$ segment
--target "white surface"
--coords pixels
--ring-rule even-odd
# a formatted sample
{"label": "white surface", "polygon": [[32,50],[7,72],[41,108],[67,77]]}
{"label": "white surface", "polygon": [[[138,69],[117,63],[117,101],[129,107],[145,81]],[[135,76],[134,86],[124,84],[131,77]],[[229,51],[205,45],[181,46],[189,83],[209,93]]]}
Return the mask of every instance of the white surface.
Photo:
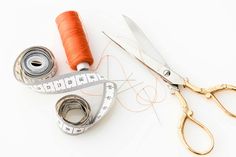
{"label": "white surface", "polygon": [[[94,128],[81,136],[69,136],[61,132],[57,126],[54,104],[62,95],[41,95],[33,92],[15,81],[12,72],[14,61],[19,53],[30,46],[37,45],[44,45],[53,51],[60,66],[59,73],[71,71],[67,65],[64,52],[54,20],[57,15],[63,11],[70,10],[77,10],[81,15],[95,60],[99,58],[102,51],[109,41],[100,33],[103,29],[131,39],[132,38],[120,14],[124,14],[136,21],[160,51],[171,67],[182,75],[187,76],[195,84],[207,87],[215,84],[224,83],[236,84],[235,62],[236,54],[236,2],[232,0],[167,0],[163,1],[157,0],[119,0],[115,1],[107,0],[50,1],[46,0],[34,1],[27,0],[15,1],[0,1],[0,17],[1,21],[0,30],[0,59],[1,85],[0,144],[0,156],[9,157],[17,156],[28,157],[55,156],[60,157],[67,156],[76,157],[81,156],[85,157],[100,156],[104,157],[113,156],[179,156],[183,157],[194,156],[182,146],[177,133],[177,125],[182,111],[176,98],[167,94],[165,101],[156,105],[156,111],[162,124],[159,124],[152,109],[139,113],[132,113],[124,110],[118,103],[106,118]],[[227,116],[212,102],[186,92],[191,107],[195,112],[195,117],[204,123],[212,132],[215,138],[215,148],[209,156],[220,157],[224,156],[231,157],[235,156],[236,120]],[[130,60],[115,46],[111,46],[109,50],[116,53],[127,67],[128,73],[133,72],[140,80],[147,79],[148,75],[143,67],[135,68],[138,64]],[[120,99],[134,104],[135,97],[123,94]],[[159,91],[166,92],[166,88],[161,86],[164,82],[158,81]],[[117,77],[122,75],[116,72]],[[149,85],[153,85],[150,80]],[[230,98],[226,99],[231,102]]]}

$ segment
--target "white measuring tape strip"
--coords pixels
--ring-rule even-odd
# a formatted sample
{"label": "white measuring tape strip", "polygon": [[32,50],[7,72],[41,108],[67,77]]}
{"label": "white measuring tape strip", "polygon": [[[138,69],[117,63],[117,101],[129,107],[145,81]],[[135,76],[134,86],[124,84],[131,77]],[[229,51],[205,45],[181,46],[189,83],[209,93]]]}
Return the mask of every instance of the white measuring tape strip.
{"label": "white measuring tape strip", "polygon": [[[88,71],[80,71],[66,74],[59,76],[55,76],[57,69],[55,59],[53,55],[50,50],[46,48],[41,46],[33,47],[27,49],[20,54],[17,59],[14,66],[14,74],[16,79],[21,82],[33,89],[35,91],[40,93],[51,94],[63,93],[81,89],[100,84],[104,84],[104,89],[101,104],[97,114],[93,115],[92,116],[90,106],[86,100],[79,96],[75,95],[68,95],[60,99],[56,104],[56,109],[58,120],[58,124],[61,129],[66,133],[74,135],[82,133],[91,127],[99,121],[109,110],[114,102],[116,94],[116,84],[112,82],[107,80],[102,76],[96,73]],[[84,117],[79,121],[75,123],[67,120],[66,117],[67,112],[74,109],[80,109],[84,113]]]}

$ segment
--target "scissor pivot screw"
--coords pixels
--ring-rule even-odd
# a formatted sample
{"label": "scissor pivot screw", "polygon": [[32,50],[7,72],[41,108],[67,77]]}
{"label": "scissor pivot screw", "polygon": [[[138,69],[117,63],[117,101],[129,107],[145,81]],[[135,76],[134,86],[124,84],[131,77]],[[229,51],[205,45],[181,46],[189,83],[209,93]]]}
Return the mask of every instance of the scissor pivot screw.
{"label": "scissor pivot screw", "polygon": [[163,73],[165,77],[166,77],[170,76],[171,72],[169,70],[165,70]]}

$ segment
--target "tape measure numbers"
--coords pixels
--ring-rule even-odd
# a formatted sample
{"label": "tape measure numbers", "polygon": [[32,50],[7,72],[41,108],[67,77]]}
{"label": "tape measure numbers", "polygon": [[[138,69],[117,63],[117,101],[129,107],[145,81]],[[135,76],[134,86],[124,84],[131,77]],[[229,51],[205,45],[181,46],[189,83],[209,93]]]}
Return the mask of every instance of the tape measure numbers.
{"label": "tape measure numbers", "polygon": [[[47,94],[53,94],[69,92],[82,89],[100,84],[103,84],[104,88],[101,104],[97,114],[91,116],[90,104],[86,100],[79,96],[75,95],[69,95],[62,98],[58,101],[56,105],[56,109],[58,120],[58,125],[65,133],[74,135],[76,134],[80,134],[87,130],[99,121],[109,110],[114,102],[116,94],[116,84],[106,79],[102,76],[94,72],[88,71],[79,71],[66,74],[58,76],[56,76],[57,67],[56,63],[55,58],[50,50],[44,47],[40,46],[31,47],[22,52],[17,59],[14,66],[14,74],[16,79],[21,82],[28,86],[37,92]],[[69,111],[74,109],[80,109],[84,113],[84,117],[76,123],[67,120],[66,115]]]}

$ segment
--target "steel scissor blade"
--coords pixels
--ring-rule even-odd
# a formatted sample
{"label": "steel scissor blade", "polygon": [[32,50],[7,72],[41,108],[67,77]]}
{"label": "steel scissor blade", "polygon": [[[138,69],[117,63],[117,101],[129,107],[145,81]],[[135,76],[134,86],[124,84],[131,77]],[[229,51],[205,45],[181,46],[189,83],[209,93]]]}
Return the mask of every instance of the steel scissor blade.
{"label": "steel scissor blade", "polygon": [[156,49],[155,48],[151,42],[146,36],[144,33],[135,22],[128,17],[124,15],[123,16],[129,28],[136,39],[140,47],[143,51],[145,53],[146,53],[151,56],[157,61],[162,64],[168,67],[167,63],[166,62],[158,50]]}
{"label": "steel scissor blade", "polygon": [[184,79],[168,67],[158,62],[154,59],[148,55],[144,53],[138,53],[133,51],[125,42],[118,38],[109,34],[109,36],[107,33],[103,32],[107,37],[122,49],[130,55],[136,59],[141,63],[159,75],[167,82],[170,84],[175,85],[184,85]]}

